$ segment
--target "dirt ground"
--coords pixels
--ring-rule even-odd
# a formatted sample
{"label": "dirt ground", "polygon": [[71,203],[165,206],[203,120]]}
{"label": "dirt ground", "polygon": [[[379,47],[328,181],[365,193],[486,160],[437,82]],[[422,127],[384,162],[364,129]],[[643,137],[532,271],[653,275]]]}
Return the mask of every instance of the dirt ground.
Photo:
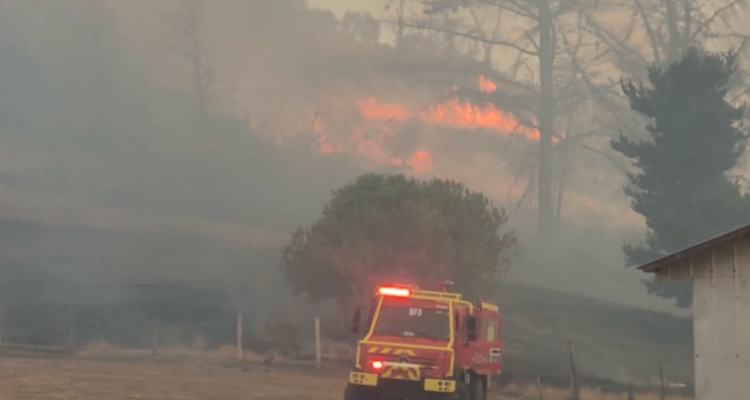
{"label": "dirt ground", "polygon": [[0,400],[109,400],[142,399],[164,400],[213,399],[231,400],[236,399],[329,400],[341,397],[345,383],[345,373],[278,370],[266,372],[259,366],[254,368],[232,367],[200,362],[158,362],[108,361],[73,359],[52,359],[4,358],[0,361]]}
{"label": "dirt ground", "polygon": [[[154,400],[219,400],[247,399],[300,400],[332,400],[341,399],[346,381],[346,370],[340,367],[317,371],[309,366],[277,366],[267,373],[259,363],[235,364],[219,363],[203,360],[162,361],[154,360],[97,360],[72,357],[36,358],[0,357],[0,400],[118,400],[131,399]],[[539,389],[510,386],[494,391],[492,399],[539,399]],[[624,399],[624,395],[605,394],[595,390],[586,389],[580,394],[583,400],[605,399],[609,400]],[[544,400],[561,400],[567,397],[567,392],[546,387],[543,394]],[[637,400],[657,399],[652,395],[637,395]]]}

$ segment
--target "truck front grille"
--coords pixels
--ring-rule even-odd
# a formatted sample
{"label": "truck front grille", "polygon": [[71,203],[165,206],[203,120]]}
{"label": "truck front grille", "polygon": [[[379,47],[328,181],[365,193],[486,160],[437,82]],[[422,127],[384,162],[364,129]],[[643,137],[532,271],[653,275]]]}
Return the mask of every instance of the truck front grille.
{"label": "truck front grille", "polygon": [[[413,356],[409,357],[409,363],[418,364],[424,368],[431,369],[437,368],[438,363],[437,359],[432,357],[418,356]],[[399,362],[399,359],[403,357],[399,355],[381,355],[383,361],[394,362]]]}

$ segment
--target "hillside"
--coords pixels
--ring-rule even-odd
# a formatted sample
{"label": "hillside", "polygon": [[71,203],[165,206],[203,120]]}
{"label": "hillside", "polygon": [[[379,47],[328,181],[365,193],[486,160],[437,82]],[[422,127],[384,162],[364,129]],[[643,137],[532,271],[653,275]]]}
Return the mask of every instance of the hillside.
{"label": "hillside", "polygon": [[514,284],[504,284],[497,299],[504,314],[506,362],[507,368],[511,372],[528,378],[537,374],[566,378],[569,364],[568,340],[572,340],[578,370],[584,375],[626,382],[648,383],[658,377],[659,366],[663,363],[665,373],[671,380],[688,384],[692,381],[692,322],[688,319],[674,317],[670,315],[647,311],[576,295]]}
{"label": "hillside", "polygon": [[[231,335],[233,311],[230,281],[240,286],[247,297],[265,305],[258,313],[247,318],[257,318],[283,305],[282,285],[274,275],[276,250],[228,249],[205,237],[149,232],[122,232],[100,229],[47,225],[16,220],[2,220],[0,224],[0,283],[0,296],[7,305],[15,304],[17,312],[6,306],[6,318],[16,315],[31,302],[53,314],[62,305],[77,304],[82,310],[88,306],[109,309],[110,318],[118,316],[148,321],[154,318],[179,324],[218,318],[226,321],[227,328],[203,332],[214,344]],[[584,375],[626,382],[644,383],[657,376],[660,363],[671,380],[688,383],[692,380],[692,332],[690,320],[561,292],[509,283],[504,283],[497,298],[505,318],[506,369],[510,376],[529,378],[539,374],[548,379],[565,379],[568,369],[568,341],[572,340],[579,371]],[[155,304],[174,301],[174,318],[166,311],[154,311]],[[30,323],[27,318],[16,317],[18,330]],[[213,307],[196,309],[192,304],[217,304]],[[92,309],[90,319],[100,318],[101,312]],[[209,263],[211,259],[221,259],[220,265]],[[194,288],[211,288],[214,293]],[[64,334],[54,340],[66,340]]]}

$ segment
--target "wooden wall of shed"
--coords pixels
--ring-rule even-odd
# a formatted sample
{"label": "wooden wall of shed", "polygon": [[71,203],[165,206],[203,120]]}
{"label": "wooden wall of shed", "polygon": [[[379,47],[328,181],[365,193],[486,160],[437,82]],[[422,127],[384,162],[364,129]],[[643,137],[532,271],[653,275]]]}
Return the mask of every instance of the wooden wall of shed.
{"label": "wooden wall of shed", "polygon": [[690,257],[688,268],[671,268],[671,280],[687,272],[693,279],[693,304],[696,398],[703,400],[750,399],[750,324],[750,240],[744,239],[717,246],[712,249]]}

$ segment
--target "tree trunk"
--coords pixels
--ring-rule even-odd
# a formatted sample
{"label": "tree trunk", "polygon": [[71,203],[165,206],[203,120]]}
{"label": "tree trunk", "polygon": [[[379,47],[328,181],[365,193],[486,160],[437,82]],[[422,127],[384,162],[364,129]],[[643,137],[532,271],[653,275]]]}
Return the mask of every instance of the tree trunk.
{"label": "tree trunk", "polygon": [[404,4],[405,0],[400,0],[397,12],[397,20],[396,43],[396,47],[399,58],[403,57],[403,45],[405,25],[404,22]]}
{"label": "tree trunk", "polygon": [[537,238],[543,243],[548,242],[554,235],[553,172],[553,152],[552,141],[554,133],[554,126],[555,118],[554,114],[555,94],[553,69],[555,56],[555,39],[553,35],[554,23],[551,11],[548,2],[542,0],[539,7],[539,36],[540,86],[540,100],[539,127],[540,137],[538,155],[538,215]]}
{"label": "tree trunk", "polygon": [[667,63],[670,64],[677,62],[681,56],[684,49],[681,48],[682,40],[683,39],[680,33],[678,25],[680,17],[678,15],[678,11],[674,0],[665,0],[664,3],[666,8],[667,24],[669,35],[668,34],[669,40],[666,47],[667,57]]}
{"label": "tree trunk", "polygon": [[554,221],[555,237],[559,237],[561,228],[562,213],[566,180],[568,171],[568,167],[569,151],[572,151],[568,148],[562,149],[562,158],[560,162],[560,171],[556,187],[554,201],[555,206]]}
{"label": "tree trunk", "polygon": [[488,68],[492,68],[493,61],[492,57],[492,53],[494,46],[491,44],[484,44],[483,47],[484,53],[483,58],[483,62]]}

